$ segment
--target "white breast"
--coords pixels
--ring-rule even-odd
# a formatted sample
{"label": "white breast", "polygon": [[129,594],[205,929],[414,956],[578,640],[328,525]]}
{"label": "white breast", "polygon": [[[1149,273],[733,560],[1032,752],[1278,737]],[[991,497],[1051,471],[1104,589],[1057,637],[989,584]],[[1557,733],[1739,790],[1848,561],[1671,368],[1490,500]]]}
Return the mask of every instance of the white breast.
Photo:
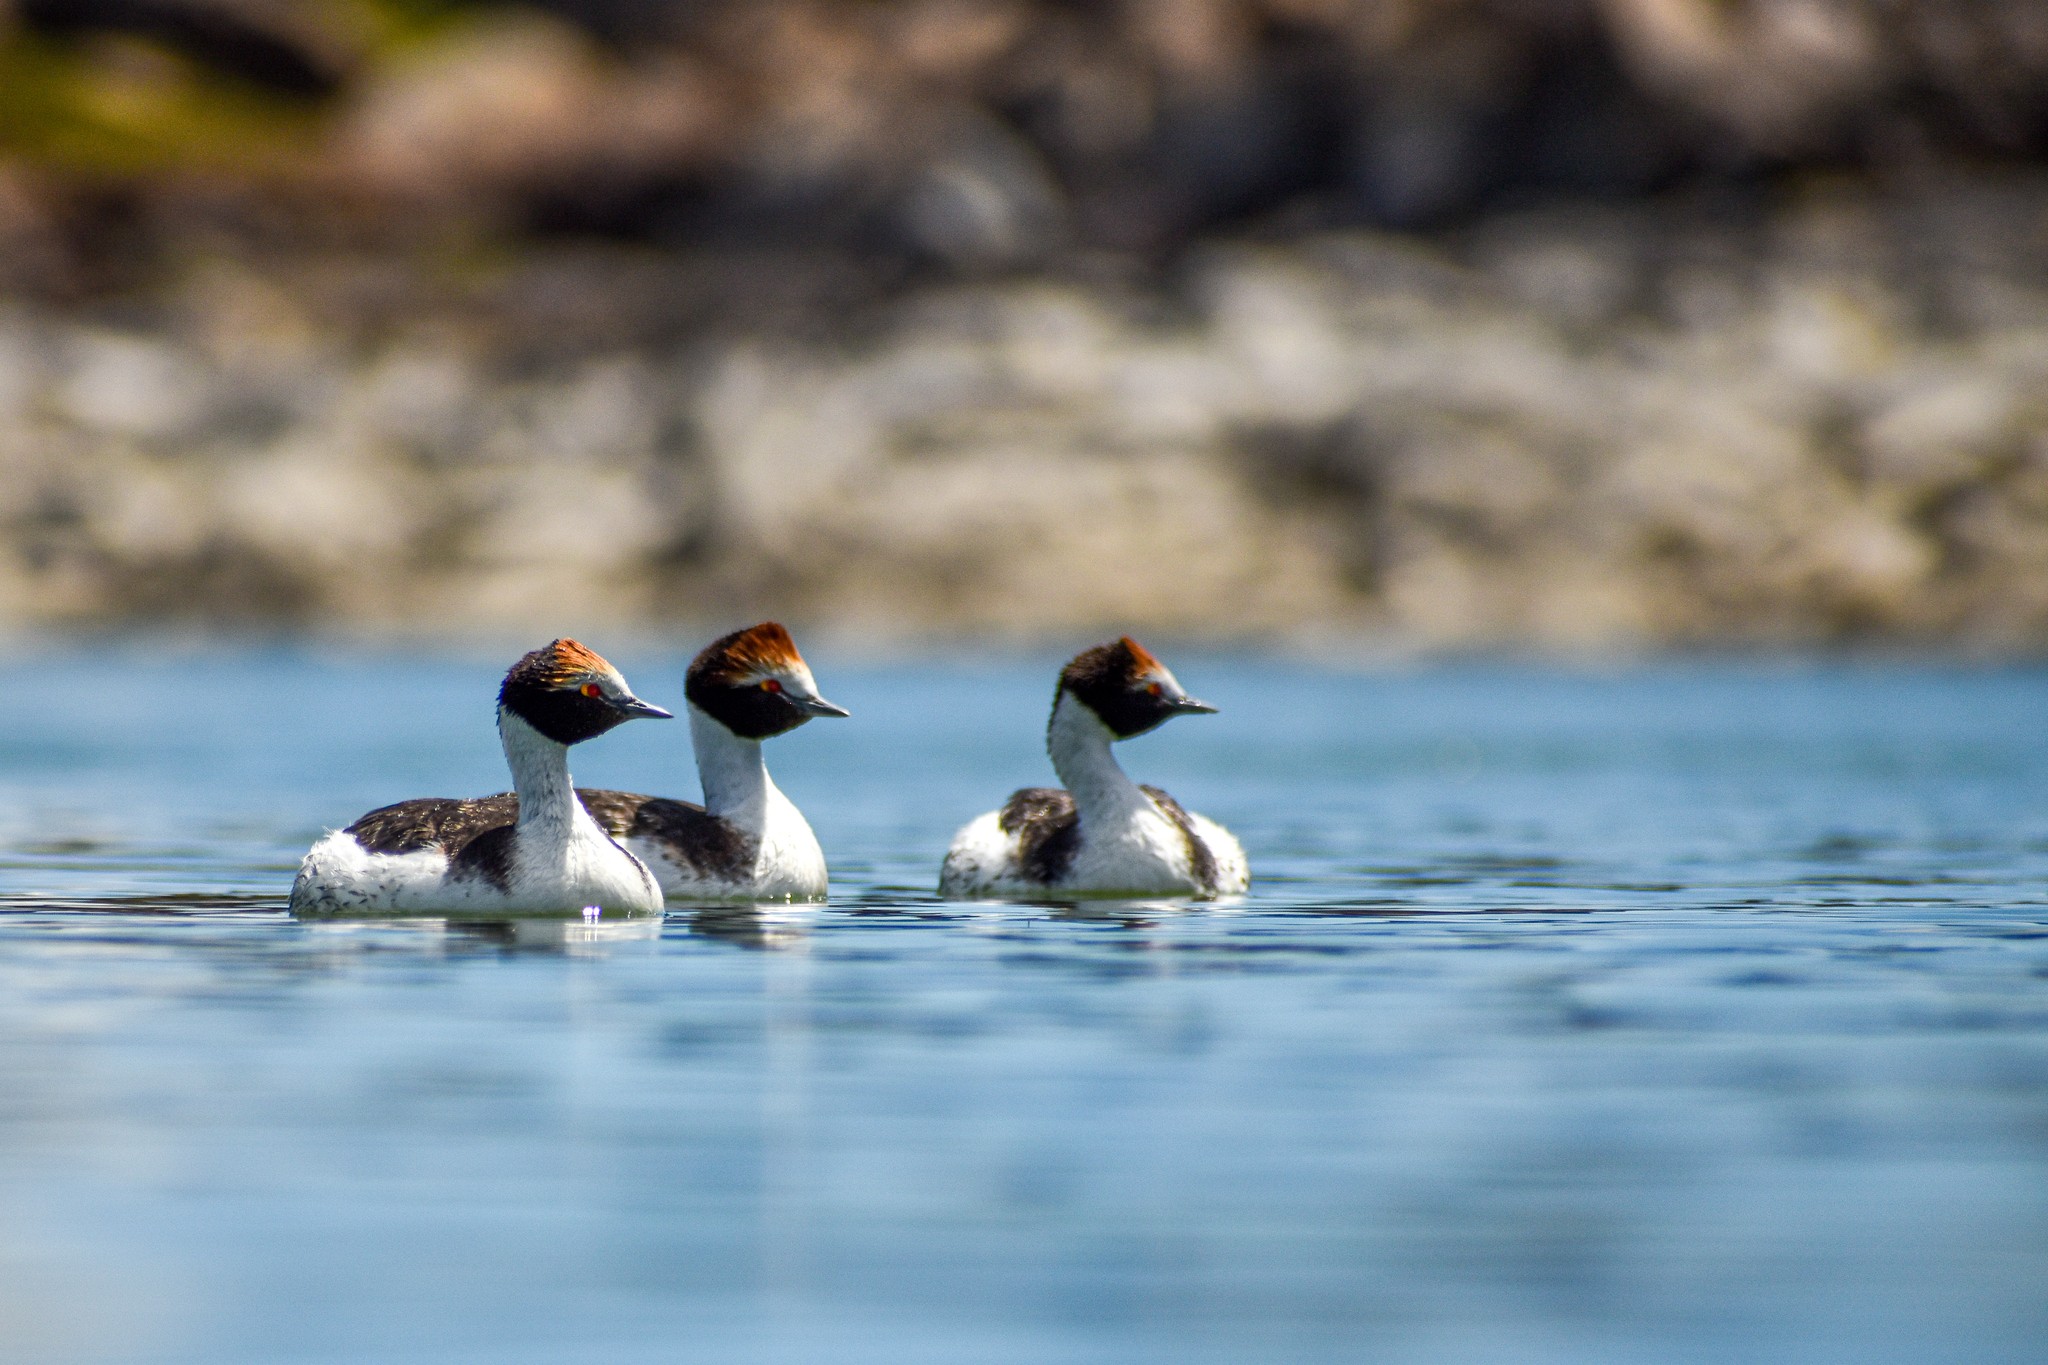
{"label": "white breast", "polygon": [[664,898],[655,878],[643,861],[586,818],[576,821],[559,861],[527,858],[522,847],[515,858],[510,887],[502,899],[508,909],[539,911],[595,906],[624,913],[654,913],[664,909]]}
{"label": "white breast", "polygon": [[650,867],[669,901],[805,902],[826,900],[828,888],[827,866],[818,839],[799,810],[770,782],[760,809],[760,828],[757,834],[735,824],[735,831],[754,845],[751,862],[732,877],[705,875],[677,856],[660,840],[643,836],[628,837],[625,844]]}
{"label": "white breast", "polygon": [[797,901],[825,899],[827,893],[828,877],[826,862],[817,838],[801,812],[771,783],[759,852],[755,863],[753,893],[756,899]]}
{"label": "white breast", "polygon": [[516,853],[506,889],[478,876],[450,877],[450,860],[439,847],[396,853],[367,851],[346,831],[333,832],[317,842],[304,859],[290,895],[293,912],[311,914],[434,913],[500,911],[512,913],[569,913],[588,906],[625,914],[658,913],[663,907],[662,893],[643,864],[593,826],[572,832],[563,862],[539,867]]}
{"label": "white breast", "polygon": [[[984,813],[957,832],[942,867],[939,894],[956,898],[1041,894],[1049,890],[1082,895],[1184,895],[1212,893],[1196,876],[1179,827],[1148,800],[1107,817],[1082,815],[1078,850],[1063,876],[1048,884],[1029,877],[1023,865],[1019,836],[1002,831],[997,810]],[[1236,894],[1248,887],[1248,865],[1240,844],[1221,826],[1196,814],[1190,820],[1218,863],[1215,894]]]}

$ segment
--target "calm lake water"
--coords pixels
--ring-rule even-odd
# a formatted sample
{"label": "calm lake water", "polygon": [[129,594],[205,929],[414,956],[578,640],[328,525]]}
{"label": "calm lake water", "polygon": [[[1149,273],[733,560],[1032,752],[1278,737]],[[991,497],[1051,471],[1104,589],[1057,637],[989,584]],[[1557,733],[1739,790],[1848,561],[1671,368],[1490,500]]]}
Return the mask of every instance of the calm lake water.
{"label": "calm lake water", "polygon": [[[295,860],[317,832],[394,798],[501,789],[490,697],[506,660],[138,649],[11,656],[0,683],[0,1143],[0,1359],[42,1362],[661,1362],[2041,1361],[2048,1341],[2048,672],[1922,668],[1678,665],[1605,673],[1482,667],[1347,673],[1291,662],[1170,655],[1185,684],[1224,709],[1123,746],[1127,767],[1236,829],[1254,859],[1254,894],[1238,904],[955,905],[930,894],[952,828],[1048,771],[1039,742],[1057,657],[965,667],[852,667],[813,655],[826,693],[856,713],[775,742],[770,765],[819,830],[836,877],[829,907],[752,912],[675,907],[660,923],[295,923],[282,909]],[[695,795],[684,726],[636,723],[577,751],[583,782]],[[650,700],[680,705],[680,657],[612,654]]]}

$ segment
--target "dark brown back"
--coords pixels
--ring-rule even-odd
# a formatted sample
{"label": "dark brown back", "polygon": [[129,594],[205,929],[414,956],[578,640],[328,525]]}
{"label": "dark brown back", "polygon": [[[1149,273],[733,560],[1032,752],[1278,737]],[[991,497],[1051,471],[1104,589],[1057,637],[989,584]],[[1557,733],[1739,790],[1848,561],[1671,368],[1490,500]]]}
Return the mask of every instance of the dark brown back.
{"label": "dark brown back", "polygon": [[478,799],[420,798],[397,803],[368,812],[344,830],[369,852],[404,853],[435,847],[454,857],[473,840],[490,829],[513,824],[517,818],[517,799],[511,792]]}
{"label": "dark brown back", "polygon": [[731,823],[711,815],[696,803],[601,789],[578,789],[579,798],[601,826],[615,838],[644,837],[660,843],[701,878],[730,881],[741,881],[751,872],[758,851],[757,842]]}
{"label": "dark brown back", "polygon": [[1015,791],[998,814],[998,829],[1018,837],[1018,860],[1026,878],[1051,885],[1067,873],[1080,847],[1080,831],[1074,799],[1067,790],[1054,788],[1028,788]]}

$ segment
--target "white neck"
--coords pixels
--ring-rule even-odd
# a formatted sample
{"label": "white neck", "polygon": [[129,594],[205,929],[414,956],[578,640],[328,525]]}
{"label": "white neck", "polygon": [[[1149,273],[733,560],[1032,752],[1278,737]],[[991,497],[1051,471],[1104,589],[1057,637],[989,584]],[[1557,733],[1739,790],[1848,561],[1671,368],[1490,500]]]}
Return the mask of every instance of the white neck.
{"label": "white neck", "polygon": [[503,709],[499,711],[499,733],[518,799],[517,825],[528,853],[538,854],[545,845],[566,843],[572,830],[580,823],[593,824],[576,796],[567,763],[568,747],[541,734],[519,715]]}
{"label": "white neck", "polygon": [[777,791],[765,768],[761,741],[739,737],[693,704],[687,710],[706,812],[760,832],[771,793]]}
{"label": "white neck", "polygon": [[1085,816],[1088,812],[1121,809],[1147,800],[1115,760],[1111,748],[1116,737],[1091,709],[1062,688],[1055,705],[1048,732],[1048,750],[1056,773],[1074,798],[1078,812]]}

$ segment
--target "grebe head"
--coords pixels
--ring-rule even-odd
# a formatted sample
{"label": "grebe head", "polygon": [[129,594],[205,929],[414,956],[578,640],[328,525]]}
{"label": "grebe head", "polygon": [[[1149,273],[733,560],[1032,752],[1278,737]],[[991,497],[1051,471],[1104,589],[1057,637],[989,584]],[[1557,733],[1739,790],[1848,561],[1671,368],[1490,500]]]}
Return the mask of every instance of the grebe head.
{"label": "grebe head", "polygon": [[1213,714],[1217,708],[1188,696],[1166,666],[1136,641],[1128,637],[1084,651],[1069,662],[1060,675],[1059,692],[1072,695],[1089,708],[1117,739],[1126,739],[1149,731],[1177,714]]}
{"label": "grebe head", "polygon": [[518,716],[540,734],[562,745],[572,745],[602,734],[627,720],[638,718],[670,718],[672,713],[637,699],[616,669],[600,656],[573,639],[562,638],[521,658],[506,675],[498,700],[501,710]]}
{"label": "grebe head", "polygon": [[792,730],[814,716],[844,717],[850,713],[820,696],[812,675],[785,627],[771,620],[727,635],[709,644],[693,661],[686,674],[686,695],[691,703],[740,738],[760,740]]}

